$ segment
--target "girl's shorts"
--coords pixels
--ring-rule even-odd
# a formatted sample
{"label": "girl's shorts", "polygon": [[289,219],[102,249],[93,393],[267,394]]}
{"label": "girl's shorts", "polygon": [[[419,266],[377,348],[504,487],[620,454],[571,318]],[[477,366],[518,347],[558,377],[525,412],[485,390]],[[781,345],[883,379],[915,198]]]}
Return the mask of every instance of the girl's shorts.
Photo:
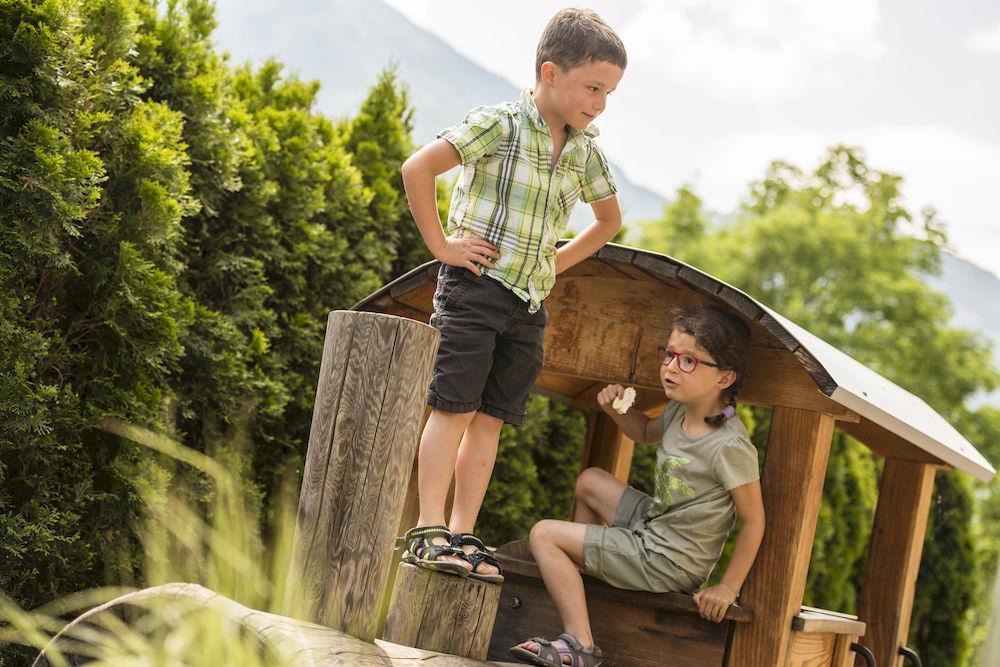
{"label": "girl's shorts", "polygon": [[623,493],[616,510],[612,525],[607,527],[591,524],[587,526],[584,542],[584,572],[618,588],[656,592],[671,592],[692,593],[703,583],[703,579],[677,566],[665,555],[646,549],[643,542],[643,534],[646,530],[645,516],[653,501],[651,497],[630,486]]}

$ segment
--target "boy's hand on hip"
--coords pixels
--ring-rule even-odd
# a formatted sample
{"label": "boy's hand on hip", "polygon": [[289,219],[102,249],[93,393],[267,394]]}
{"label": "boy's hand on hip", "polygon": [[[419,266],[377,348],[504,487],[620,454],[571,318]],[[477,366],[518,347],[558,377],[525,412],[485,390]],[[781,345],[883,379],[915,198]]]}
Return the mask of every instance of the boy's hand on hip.
{"label": "boy's hand on hip", "polygon": [[599,407],[605,412],[612,416],[620,416],[613,408],[613,404],[614,400],[623,396],[625,388],[621,385],[613,384],[607,386],[599,392],[597,399]]}
{"label": "boy's hand on hip", "polygon": [[736,595],[729,587],[721,584],[706,589],[698,592],[694,597],[694,601],[702,618],[718,623],[724,619],[726,611],[736,601]]}
{"label": "boy's hand on hip", "polygon": [[476,238],[464,238],[446,237],[444,246],[434,254],[436,258],[443,263],[453,266],[464,267],[478,276],[482,275],[480,268],[475,264],[478,263],[491,268],[496,260],[500,260],[500,255],[493,244],[484,239]]}

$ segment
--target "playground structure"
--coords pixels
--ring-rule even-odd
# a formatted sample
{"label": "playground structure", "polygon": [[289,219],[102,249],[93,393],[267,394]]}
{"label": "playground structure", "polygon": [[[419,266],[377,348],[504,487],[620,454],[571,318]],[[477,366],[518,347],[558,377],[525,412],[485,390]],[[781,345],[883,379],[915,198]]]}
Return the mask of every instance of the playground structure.
{"label": "playground structure", "polygon": [[[991,465],[953,428],[927,404],[731,286],[671,258],[611,244],[562,275],[545,303],[549,313],[545,365],[534,389],[565,400],[588,413],[588,429],[579,470],[596,465],[627,481],[634,446],[598,408],[595,395],[606,383],[616,382],[637,388],[636,408],[655,416],[666,406],[654,363],[656,346],[667,339],[666,312],[677,306],[714,305],[740,315],[752,329],[751,371],[740,402],[773,409],[761,483],[768,522],[764,539],[739,601],[720,626],[699,618],[690,596],[622,591],[585,577],[595,637],[613,665],[660,665],[668,654],[672,665],[727,665],[736,667],[850,665],[860,658],[881,666],[902,664],[935,471],[954,467],[986,482],[996,473]],[[293,577],[306,596],[302,620],[275,617],[264,636],[270,642],[300,642],[297,654],[319,659],[305,664],[466,665],[485,658],[506,659],[508,646],[533,634],[554,635],[562,630],[524,542],[512,542],[499,548],[507,579],[501,587],[396,565],[391,556],[394,536],[416,523],[415,453],[438,333],[428,326],[438,264],[432,261],[379,290],[348,311],[331,312],[299,507]],[[885,460],[857,616],[801,606],[831,441],[835,427],[852,435]],[[420,609],[405,597],[433,593],[442,603],[427,620],[384,611],[397,578],[395,608]],[[364,662],[353,662],[336,656],[361,655],[341,647],[359,641],[367,647]],[[455,626],[464,630],[449,636],[440,629]],[[396,646],[404,641],[424,651]]]}
{"label": "playground structure", "polygon": [[[597,406],[596,395],[608,382],[637,387],[636,407],[652,417],[666,406],[655,363],[655,347],[667,339],[666,315],[673,307],[718,306],[742,316],[752,330],[751,368],[740,402],[773,409],[762,480],[767,526],[758,558],[743,588],[738,609],[731,610],[722,628],[697,617],[690,596],[663,596],[614,590],[590,578],[586,583],[596,639],[617,664],[656,665],[669,653],[672,664],[754,666],[799,664],[848,665],[868,648],[879,666],[902,664],[935,471],[955,467],[987,483],[996,472],[971,444],[926,403],[730,285],[665,255],[610,244],[561,275],[545,302],[549,313],[544,367],[534,389],[566,400],[590,416],[579,470],[596,465],[627,482],[634,445]],[[803,609],[802,600],[832,436],[836,427],[857,439],[885,460],[857,618],[834,611]],[[516,543],[499,547],[507,575],[489,657],[500,658],[514,641],[536,634],[553,635],[562,630],[524,544]],[[428,321],[439,263],[434,262],[413,271],[362,301],[354,308]],[[402,527],[411,525],[416,517],[412,477]]]}

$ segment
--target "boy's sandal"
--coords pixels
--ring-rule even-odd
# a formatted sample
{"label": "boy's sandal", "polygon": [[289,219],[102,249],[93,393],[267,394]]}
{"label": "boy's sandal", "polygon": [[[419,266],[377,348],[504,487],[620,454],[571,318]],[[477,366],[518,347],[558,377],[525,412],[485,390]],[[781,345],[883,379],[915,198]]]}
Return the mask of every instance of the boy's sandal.
{"label": "boy's sandal", "polygon": [[465,555],[463,551],[454,547],[450,544],[442,545],[432,543],[431,539],[440,537],[450,541],[452,537],[446,526],[426,526],[409,529],[402,537],[397,538],[397,549],[403,548],[402,561],[425,569],[464,576],[469,576],[469,570],[463,564],[439,560],[443,556],[453,556],[462,559]]}
{"label": "boy's sandal", "polygon": [[[473,566],[469,576],[476,579],[498,584],[503,583],[504,579],[500,562],[487,548],[482,541],[471,533],[454,533],[451,538],[450,544],[459,550],[464,558]],[[483,562],[497,568],[498,573],[478,573],[478,568]],[[469,554],[461,548],[467,545],[474,546],[477,550]]]}
{"label": "boy's sandal", "polygon": [[[570,667],[598,667],[603,664],[603,656],[599,647],[595,646],[590,649],[584,649],[581,643],[574,637],[568,633],[561,633],[556,640],[549,640],[539,637],[532,638],[526,641],[535,642],[539,647],[539,652],[535,653],[519,646],[511,647],[510,652],[513,656],[527,663],[544,667],[568,665]],[[562,660],[564,656],[570,657],[570,662],[565,664]],[[563,647],[555,645],[556,641],[562,641]]]}

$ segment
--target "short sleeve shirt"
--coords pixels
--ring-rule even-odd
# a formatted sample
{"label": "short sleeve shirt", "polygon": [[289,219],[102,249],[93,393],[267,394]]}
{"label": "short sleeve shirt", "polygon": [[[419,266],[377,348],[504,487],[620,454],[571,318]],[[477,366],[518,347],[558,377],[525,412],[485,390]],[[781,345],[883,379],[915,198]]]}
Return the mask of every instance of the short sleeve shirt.
{"label": "short sleeve shirt", "polygon": [[595,141],[597,130],[592,126],[583,131],[568,127],[568,137],[555,169],[550,168],[553,146],[551,133],[536,107],[530,90],[525,90],[516,102],[473,108],[462,122],[437,134],[454,146],[461,158],[462,170],[454,190],[448,218],[448,233],[455,236],[484,238],[496,246],[502,258],[492,267],[483,267],[483,273],[500,282],[529,304],[529,312],[536,312],[555,284],[555,243],[563,235],[576,200],[590,203],[611,197],[618,190],[609,164]]}
{"label": "short sleeve shirt", "polygon": [[733,416],[709,434],[694,438],[687,435],[681,427],[685,412],[682,404],[675,401],[670,403],[660,418],[663,436],[657,452],[656,486],[652,504],[646,516],[647,528],[643,535],[645,548],[666,555],[673,562],[687,571],[702,578],[707,578],[721,555],[726,540],[735,522],[737,512],[729,490],[759,480],[758,453],[740,419]]}

